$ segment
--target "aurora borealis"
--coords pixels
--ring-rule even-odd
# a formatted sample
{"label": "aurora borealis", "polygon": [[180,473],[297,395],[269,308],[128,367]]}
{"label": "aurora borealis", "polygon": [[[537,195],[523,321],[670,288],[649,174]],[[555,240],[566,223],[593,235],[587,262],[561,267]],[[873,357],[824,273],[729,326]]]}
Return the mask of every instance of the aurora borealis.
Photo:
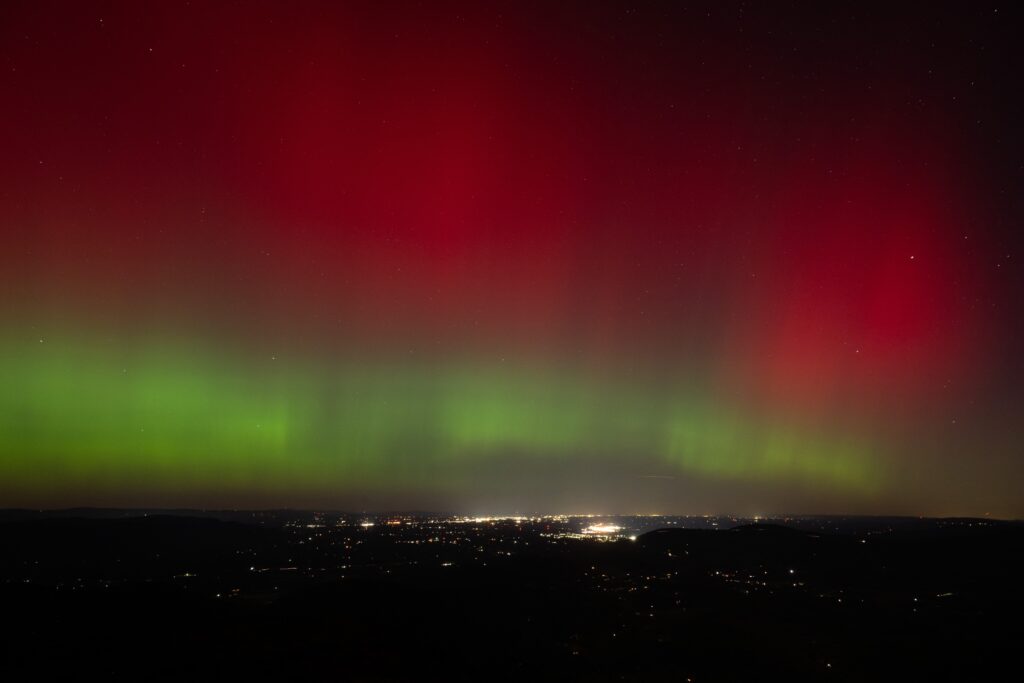
{"label": "aurora borealis", "polygon": [[845,4],[509,3],[15,3],[0,8],[0,312],[0,502],[4,505],[316,506],[504,512],[755,513],[850,512],[1022,516],[1022,285],[1019,269],[1022,170],[1020,55],[1010,9],[962,4],[918,10]]}

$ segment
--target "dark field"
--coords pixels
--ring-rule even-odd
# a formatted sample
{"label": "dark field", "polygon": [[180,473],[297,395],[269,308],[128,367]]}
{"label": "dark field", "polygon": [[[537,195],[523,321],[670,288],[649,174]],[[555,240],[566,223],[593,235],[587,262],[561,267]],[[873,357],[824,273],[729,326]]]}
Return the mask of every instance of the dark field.
{"label": "dark field", "polygon": [[4,668],[22,678],[54,674],[100,674],[122,679],[230,677],[321,677],[336,680],[735,680],[991,680],[1015,659],[1024,594],[1024,529],[1019,524],[973,520],[803,518],[744,524],[744,520],[693,518],[604,518],[600,533],[578,533],[599,521],[582,518],[463,520],[414,514],[377,518],[290,512],[204,515],[79,511],[62,515],[8,512],[3,523],[2,595],[10,631],[4,642]]}

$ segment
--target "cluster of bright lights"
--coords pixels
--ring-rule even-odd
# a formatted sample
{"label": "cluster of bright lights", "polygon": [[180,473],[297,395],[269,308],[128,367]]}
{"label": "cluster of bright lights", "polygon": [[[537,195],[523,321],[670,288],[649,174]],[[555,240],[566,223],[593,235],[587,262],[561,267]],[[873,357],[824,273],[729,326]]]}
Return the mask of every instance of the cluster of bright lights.
{"label": "cluster of bright lights", "polygon": [[525,521],[539,521],[540,518],[531,518],[523,516],[482,516],[478,517],[459,517],[449,520],[456,523],[489,523],[511,521],[518,523]]}

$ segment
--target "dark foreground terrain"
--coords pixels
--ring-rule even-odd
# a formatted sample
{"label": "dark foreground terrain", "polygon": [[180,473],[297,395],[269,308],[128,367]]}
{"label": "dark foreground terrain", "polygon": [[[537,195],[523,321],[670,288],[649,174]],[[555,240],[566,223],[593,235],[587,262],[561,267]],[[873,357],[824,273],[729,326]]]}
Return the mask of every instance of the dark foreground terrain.
{"label": "dark foreground terrain", "polygon": [[0,512],[0,593],[8,632],[1,650],[7,680],[37,680],[57,675],[125,680],[234,678],[376,681],[423,680],[622,680],[626,681],[881,680],[1003,680],[1019,667],[1024,599],[1024,525],[983,520],[955,520],[802,518],[753,523],[748,520],[696,518],[601,518],[464,519],[423,515],[366,516],[293,512],[217,513],[82,510],[58,513]]}

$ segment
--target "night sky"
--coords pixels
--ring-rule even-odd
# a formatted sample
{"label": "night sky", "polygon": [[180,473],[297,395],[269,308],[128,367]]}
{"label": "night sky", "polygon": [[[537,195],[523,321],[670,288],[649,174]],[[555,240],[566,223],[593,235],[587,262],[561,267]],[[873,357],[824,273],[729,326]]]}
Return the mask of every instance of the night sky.
{"label": "night sky", "polygon": [[479,512],[726,513],[885,513],[1024,517],[1024,366],[1022,16],[1013,4],[959,3],[430,3],[341,2],[3,2],[0,16],[0,506],[325,507]]}

